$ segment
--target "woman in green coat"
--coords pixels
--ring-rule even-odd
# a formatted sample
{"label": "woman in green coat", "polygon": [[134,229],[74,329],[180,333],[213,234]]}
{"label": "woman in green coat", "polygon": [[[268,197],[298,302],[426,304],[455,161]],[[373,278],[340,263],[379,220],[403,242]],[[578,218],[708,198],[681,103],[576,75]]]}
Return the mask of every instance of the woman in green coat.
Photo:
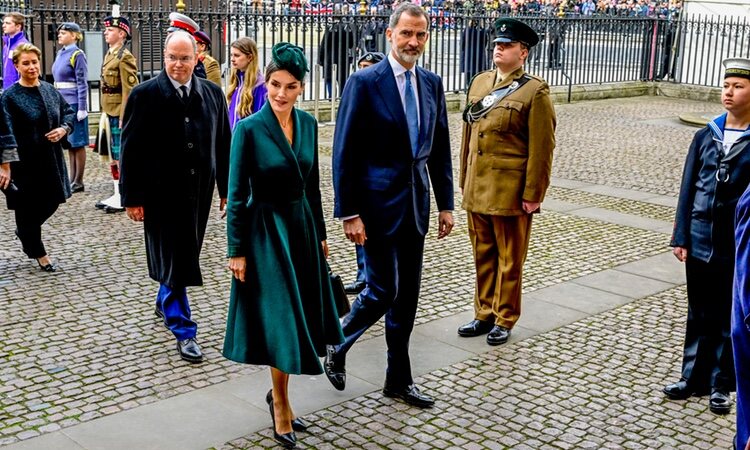
{"label": "woman in green coat", "polygon": [[293,107],[302,91],[307,65],[302,48],[281,42],[273,47],[272,60],[266,69],[265,79],[268,90],[268,101],[259,112],[239,122],[234,131],[231,150],[227,229],[229,266],[233,276],[223,355],[229,359],[244,363],[270,366],[273,388],[266,397],[274,423],[274,437],[284,446],[293,447],[297,441],[293,431],[303,431],[307,424],[294,416],[288,397],[289,374],[322,374],[323,370],[319,358],[325,355],[326,344],[342,343],[343,339],[325,261],[328,252],[319,186],[317,123],[312,116]]}

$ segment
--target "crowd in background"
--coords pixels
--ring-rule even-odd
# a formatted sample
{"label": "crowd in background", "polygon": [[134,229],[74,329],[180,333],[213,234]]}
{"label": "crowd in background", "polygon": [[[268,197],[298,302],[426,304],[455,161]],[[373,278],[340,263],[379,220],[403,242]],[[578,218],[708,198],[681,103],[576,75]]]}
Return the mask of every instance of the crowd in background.
{"label": "crowd in background", "polygon": [[[623,17],[676,19],[682,7],[681,0],[506,0],[417,0],[413,2],[425,8],[429,14],[437,15],[454,12],[472,12],[493,15],[552,15],[569,17],[592,16],[610,16]],[[293,0],[278,2],[257,0],[246,3],[249,7],[265,9],[277,9],[286,14],[388,14],[403,0]]]}

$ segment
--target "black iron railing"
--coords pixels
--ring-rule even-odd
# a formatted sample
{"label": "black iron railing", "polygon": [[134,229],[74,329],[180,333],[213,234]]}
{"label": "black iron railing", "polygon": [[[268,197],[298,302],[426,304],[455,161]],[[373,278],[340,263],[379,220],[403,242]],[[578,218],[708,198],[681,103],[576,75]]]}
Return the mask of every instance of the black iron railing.
{"label": "black iron railing", "polygon": [[[550,85],[575,85],[644,80],[662,80],[697,85],[718,86],[722,72],[720,61],[731,56],[750,57],[750,24],[746,18],[715,19],[703,17],[673,19],[627,17],[532,14],[518,17],[538,31],[542,41],[531,50],[526,66],[528,72],[546,79]],[[329,99],[337,96],[349,74],[354,71],[357,57],[364,51],[387,51],[386,29],[390,10],[383,6],[363,8],[364,4],[303,6],[294,2],[201,0],[189,2],[187,13],[212,37],[212,52],[226,70],[229,43],[241,36],[249,36],[257,42],[261,67],[269,61],[272,46],[279,41],[292,42],[304,48],[313,68],[303,99]],[[464,91],[473,74],[492,67],[492,25],[499,15],[497,11],[430,8],[430,37],[420,64],[441,76],[447,91]],[[47,3],[40,2],[21,10],[29,17],[27,30],[32,42],[42,49],[44,70],[49,73],[56,50],[56,26],[63,21],[76,21],[88,32],[84,47],[86,51],[104,46],[101,36],[101,19],[109,14],[109,5],[103,1],[64,0]],[[162,1],[123,2],[122,13],[130,19],[134,36],[130,47],[137,59],[142,80],[155,76],[162,68],[162,46],[172,6]],[[0,1],[0,13],[21,9],[19,1]],[[98,84],[96,69],[91,77],[92,87]],[[98,99],[93,99],[91,109],[97,109]]]}

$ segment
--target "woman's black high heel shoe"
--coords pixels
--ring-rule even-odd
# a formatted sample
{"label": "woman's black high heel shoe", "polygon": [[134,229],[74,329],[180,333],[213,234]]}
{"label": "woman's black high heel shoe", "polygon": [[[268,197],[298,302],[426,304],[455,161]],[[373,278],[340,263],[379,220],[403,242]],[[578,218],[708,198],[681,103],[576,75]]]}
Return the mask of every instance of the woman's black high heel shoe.
{"label": "woman's black high heel shoe", "polygon": [[55,265],[51,262],[45,265],[42,265],[37,258],[37,262],[42,271],[47,272],[56,272],[57,269]]}
{"label": "woman's black high heel shoe", "polygon": [[273,406],[272,391],[271,389],[267,395],[266,400],[269,405],[270,414],[272,418],[273,428],[273,435],[275,440],[279,443],[286,448],[296,448],[296,436],[294,431],[287,433],[281,434],[277,433],[275,425],[274,407]]}
{"label": "woman's black high heel shoe", "polygon": [[[294,418],[291,423],[293,430],[299,432],[304,432],[308,430],[309,424],[301,418]],[[273,401],[272,394],[272,390],[269,391],[266,397],[266,400],[269,405],[271,405]]]}

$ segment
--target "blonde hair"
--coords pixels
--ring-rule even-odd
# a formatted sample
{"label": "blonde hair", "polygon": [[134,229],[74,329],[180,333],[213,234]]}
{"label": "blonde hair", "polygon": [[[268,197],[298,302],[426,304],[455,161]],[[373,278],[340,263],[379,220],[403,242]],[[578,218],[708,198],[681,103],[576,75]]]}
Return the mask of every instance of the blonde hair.
{"label": "blonde hair", "polygon": [[[254,40],[248,37],[241,37],[232,43],[231,47],[250,57],[250,61],[244,73],[244,81],[239,98],[237,110],[239,117],[244,117],[248,116],[252,113],[253,97],[252,92],[259,74],[258,59],[258,51],[257,46]],[[232,69],[230,75],[229,84],[227,92],[227,102],[230,103],[233,95],[239,84],[238,69]]]}
{"label": "blonde hair", "polygon": [[83,34],[80,32],[71,32],[76,40],[77,42],[81,42],[83,39]]}
{"label": "blonde hair", "polygon": [[21,54],[26,53],[34,53],[39,58],[41,58],[41,52],[39,48],[29,43],[21,44],[13,50],[11,58],[14,65],[17,65]]}

